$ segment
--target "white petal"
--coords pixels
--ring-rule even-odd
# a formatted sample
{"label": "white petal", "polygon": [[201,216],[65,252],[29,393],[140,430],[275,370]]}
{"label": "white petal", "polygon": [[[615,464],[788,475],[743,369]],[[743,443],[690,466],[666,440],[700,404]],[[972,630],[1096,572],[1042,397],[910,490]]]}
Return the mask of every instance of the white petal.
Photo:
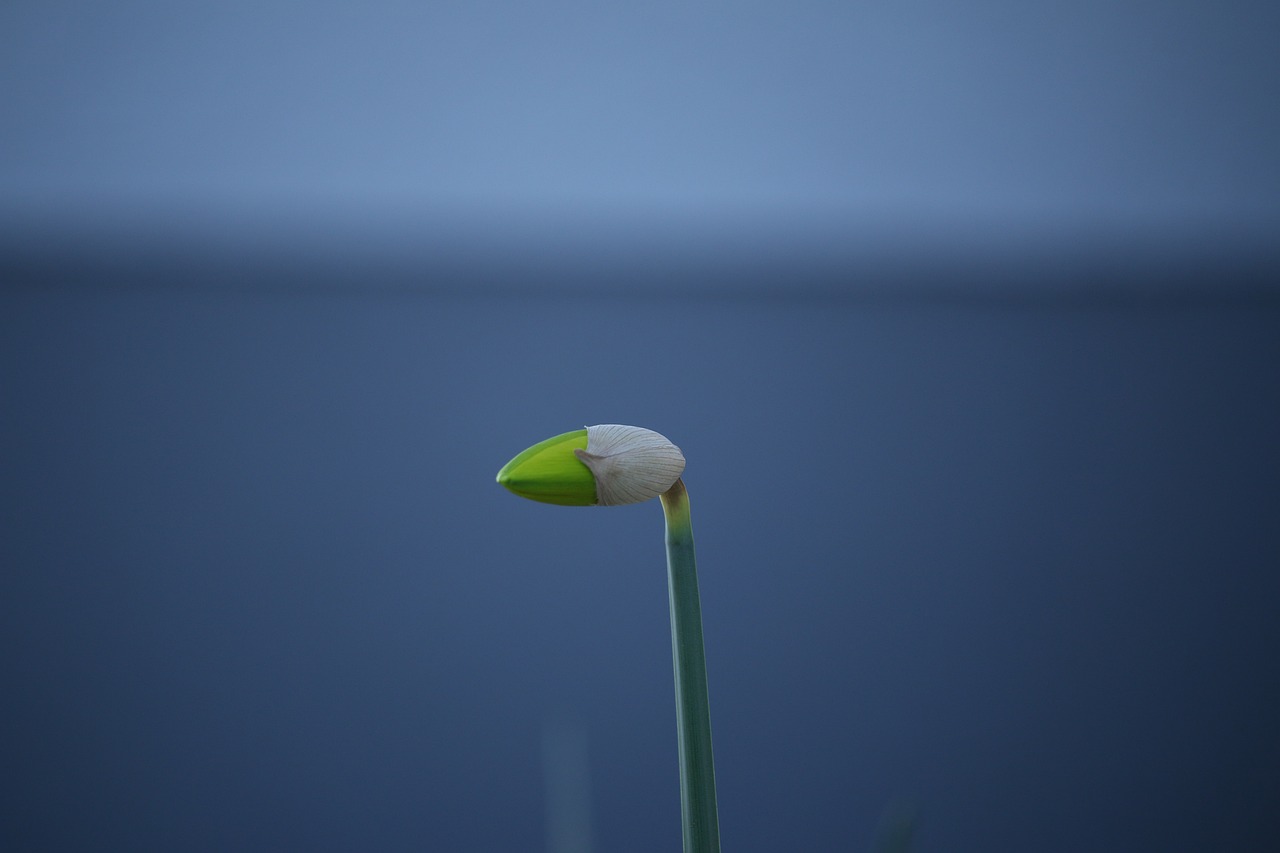
{"label": "white petal", "polygon": [[588,443],[585,450],[579,449],[574,452],[592,471],[596,480],[598,505],[617,505],[645,501],[666,492],[680,476],[685,466],[685,460],[680,450],[665,437],[651,430],[627,425],[607,424],[587,427]]}

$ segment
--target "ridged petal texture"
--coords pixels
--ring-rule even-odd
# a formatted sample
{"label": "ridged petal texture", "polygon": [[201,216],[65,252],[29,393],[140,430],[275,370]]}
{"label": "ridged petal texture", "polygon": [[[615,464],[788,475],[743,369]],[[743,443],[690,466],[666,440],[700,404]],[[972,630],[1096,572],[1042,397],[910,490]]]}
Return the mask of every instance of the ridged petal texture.
{"label": "ridged petal texture", "polygon": [[685,466],[685,459],[679,448],[657,432],[639,427],[613,424],[587,426],[587,445],[585,449],[575,449],[574,453],[589,467],[596,479],[597,504],[607,506],[634,503],[648,500],[667,491],[680,476]]}

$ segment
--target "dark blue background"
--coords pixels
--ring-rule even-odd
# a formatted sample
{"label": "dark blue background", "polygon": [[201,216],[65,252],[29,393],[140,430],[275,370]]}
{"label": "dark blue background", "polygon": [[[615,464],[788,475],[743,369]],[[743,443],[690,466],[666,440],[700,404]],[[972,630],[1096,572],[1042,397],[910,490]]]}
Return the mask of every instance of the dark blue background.
{"label": "dark blue background", "polygon": [[917,851],[1265,849],[1280,832],[1280,487],[1280,145],[1275,12],[1269,4],[802,4],[780,7],[422,5],[226,4],[197,13],[162,4],[5,3],[0,20],[0,520],[0,849],[20,851],[677,850],[681,839],[661,512],[657,505],[583,510],[522,502],[492,482],[498,467],[529,444],[588,423],[633,423],[661,431],[684,449],[699,555],[725,851],[866,850],[896,821],[911,821]]}
{"label": "dark blue background", "polygon": [[1146,308],[865,304],[845,301],[514,298],[190,293],[163,288],[131,292],[11,289],[4,294],[4,836],[9,849],[539,849],[543,829],[543,731],[569,725],[586,736],[596,842],[606,850],[675,849],[680,841],[660,508],[570,509],[521,502],[492,483],[496,468],[531,441],[590,421],[642,422],[664,430],[685,449],[700,554],[724,833],[731,850],[865,849],[884,810],[915,803],[921,849],[1202,849],[1263,838],[1273,827],[1277,785],[1277,552],[1280,314],[1273,305]]}

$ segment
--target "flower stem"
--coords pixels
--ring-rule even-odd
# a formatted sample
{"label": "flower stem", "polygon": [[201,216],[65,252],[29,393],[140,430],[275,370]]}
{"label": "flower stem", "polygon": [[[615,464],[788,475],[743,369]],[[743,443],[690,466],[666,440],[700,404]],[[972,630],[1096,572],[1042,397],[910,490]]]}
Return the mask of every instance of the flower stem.
{"label": "flower stem", "polygon": [[669,592],[677,715],[684,853],[719,853],[720,848],[703,632],[688,497],[682,480],[677,479],[673,486],[660,496],[666,520]]}

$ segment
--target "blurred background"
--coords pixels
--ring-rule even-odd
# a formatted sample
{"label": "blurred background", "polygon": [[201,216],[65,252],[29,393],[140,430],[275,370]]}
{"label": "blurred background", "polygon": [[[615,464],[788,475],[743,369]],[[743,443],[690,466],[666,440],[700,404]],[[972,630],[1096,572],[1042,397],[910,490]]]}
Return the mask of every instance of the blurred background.
{"label": "blurred background", "polygon": [[632,423],[661,431],[685,450],[699,556],[725,851],[1037,851],[1265,849],[1280,831],[1280,154],[1280,13],[1274,3],[1043,2],[543,3],[9,2],[0,11],[0,848],[15,851],[659,851],[681,844],[661,508],[573,509],[522,502],[494,484],[497,468],[534,441],[591,423]]}

